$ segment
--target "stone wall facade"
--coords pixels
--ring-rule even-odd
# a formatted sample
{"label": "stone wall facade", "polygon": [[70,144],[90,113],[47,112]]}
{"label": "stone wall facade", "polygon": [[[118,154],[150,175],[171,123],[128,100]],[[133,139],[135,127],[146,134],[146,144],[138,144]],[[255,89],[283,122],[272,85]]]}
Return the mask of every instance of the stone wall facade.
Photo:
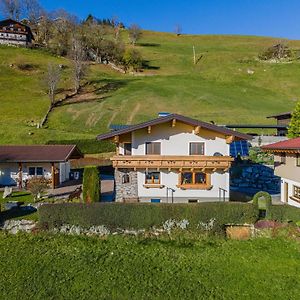
{"label": "stone wall facade", "polygon": [[137,172],[132,169],[115,169],[115,201],[118,202],[137,202],[138,200],[138,183]]}

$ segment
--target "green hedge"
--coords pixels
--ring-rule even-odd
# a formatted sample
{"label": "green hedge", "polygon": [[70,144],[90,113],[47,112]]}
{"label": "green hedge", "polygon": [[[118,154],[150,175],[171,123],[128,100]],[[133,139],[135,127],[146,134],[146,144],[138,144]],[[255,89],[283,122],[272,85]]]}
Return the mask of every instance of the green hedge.
{"label": "green hedge", "polygon": [[142,203],[134,204],[112,203],[93,203],[89,205],[83,204],[48,204],[42,205],[39,209],[39,219],[42,227],[51,229],[62,224],[79,225],[85,227],[89,227],[95,225],[104,225],[111,229],[121,228],[126,229],[148,229],[154,226],[159,227],[168,219],[174,219],[178,221],[186,219],[190,222],[189,228],[196,229],[199,222],[209,222],[210,219],[215,218],[215,229],[218,230],[222,229],[223,225],[229,223],[253,223],[257,220],[258,212],[256,208],[252,204],[242,203],[222,203],[174,204],[158,204]]}
{"label": "green hedge", "polygon": [[100,201],[100,180],[98,168],[95,166],[88,166],[84,168],[83,177],[83,199],[85,203],[98,202]]}
{"label": "green hedge", "polygon": [[90,154],[101,153],[114,152],[115,150],[115,145],[112,143],[108,141],[98,141],[95,139],[75,139],[73,140],[51,140],[46,143],[49,144],[73,144],[77,145],[77,146],[83,154]]}
{"label": "green hedge", "polygon": [[288,222],[290,221],[295,223],[299,221],[300,221],[300,208],[295,207],[287,205],[273,205],[269,207],[268,219],[270,219],[281,222]]}

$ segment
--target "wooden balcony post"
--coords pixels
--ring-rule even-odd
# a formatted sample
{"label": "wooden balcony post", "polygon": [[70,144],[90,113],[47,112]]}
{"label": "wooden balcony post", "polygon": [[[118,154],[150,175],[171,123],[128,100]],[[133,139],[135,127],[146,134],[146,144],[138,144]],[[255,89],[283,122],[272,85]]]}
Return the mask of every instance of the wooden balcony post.
{"label": "wooden balcony post", "polygon": [[51,185],[52,189],[55,189],[55,166],[53,162],[51,165]]}
{"label": "wooden balcony post", "polygon": [[18,164],[18,176],[19,174],[18,183],[18,188],[21,189],[22,189],[23,175],[22,168],[22,164],[20,161]]}

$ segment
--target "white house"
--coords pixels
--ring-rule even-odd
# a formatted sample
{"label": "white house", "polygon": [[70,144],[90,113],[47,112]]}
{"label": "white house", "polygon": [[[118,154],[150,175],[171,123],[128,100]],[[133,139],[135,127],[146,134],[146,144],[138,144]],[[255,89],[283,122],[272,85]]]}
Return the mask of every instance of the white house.
{"label": "white house", "polygon": [[263,150],[269,152],[274,153],[275,174],[281,177],[281,202],[289,204],[295,206],[300,207],[300,138],[296,138],[276,143],[261,147]]}
{"label": "white house", "polygon": [[8,19],[0,21],[0,44],[14,45],[19,46],[31,46],[32,42],[34,39],[32,32],[29,26],[26,25],[11,19]]}
{"label": "white house", "polygon": [[179,203],[207,201],[224,201],[229,199],[229,169],[233,160],[229,155],[230,143],[236,140],[251,139],[250,136],[228,129],[175,114],[168,115],[146,122],[137,125],[133,125],[98,136],[97,140],[113,140],[117,147],[117,154],[111,158],[115,170],[116,202],[130,202],[134,201],[147,202],[160,202]]}
{"label": "white house", "polygon": [[13,145],[6,145],[4,146],[0,146],[0,186],[4,186],[19,185],[19,187],[25,187],[27,180],[33,177],[42,177],[50,181],[53,189],[65,181],[69,180],[70,166],[70,159],[77,159],[82,157],[82,155],[75,145],[21,145],[17,146]]}

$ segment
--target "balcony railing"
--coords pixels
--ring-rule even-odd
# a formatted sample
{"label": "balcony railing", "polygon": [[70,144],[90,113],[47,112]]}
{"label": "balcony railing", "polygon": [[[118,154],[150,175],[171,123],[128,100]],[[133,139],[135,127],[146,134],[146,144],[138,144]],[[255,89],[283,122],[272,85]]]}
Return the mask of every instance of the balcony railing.
{"label": "balcony railing", "polygon": [[212,169],[213,171],[220,170],[227,170],[230,168],[233,158],[226,156],[172,156],[150,155],[146,155],[124,156],[118,155],[112,157],[113,167],[118,168],[146,169],[185,169],[196,169],[201,170]]}

